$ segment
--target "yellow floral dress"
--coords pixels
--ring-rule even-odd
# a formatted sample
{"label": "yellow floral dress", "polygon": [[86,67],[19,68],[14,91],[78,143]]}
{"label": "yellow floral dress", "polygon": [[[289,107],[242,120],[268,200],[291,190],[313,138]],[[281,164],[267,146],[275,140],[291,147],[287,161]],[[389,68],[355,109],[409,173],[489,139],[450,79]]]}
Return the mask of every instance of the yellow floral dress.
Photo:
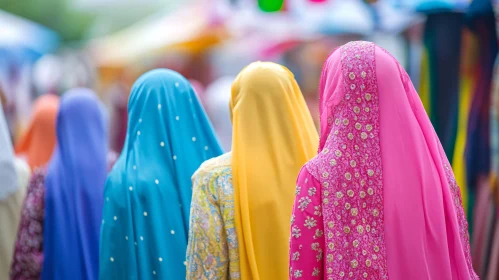
{"label": "yellow floral dress", "polygon": [[193,194],[191,206],[189,240],[187,251],[187,279],[240,279],[238,244],[234,220],[234,194],[232,182],[231,159],[231,153],[220,156],[209,160],[202,164],[193,176]]}

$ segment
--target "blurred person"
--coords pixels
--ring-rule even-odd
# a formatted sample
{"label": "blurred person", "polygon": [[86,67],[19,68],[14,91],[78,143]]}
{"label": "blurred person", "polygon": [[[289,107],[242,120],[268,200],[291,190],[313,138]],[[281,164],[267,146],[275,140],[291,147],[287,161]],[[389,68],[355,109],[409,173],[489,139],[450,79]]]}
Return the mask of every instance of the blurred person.
{"label": "blurred person", "polygon": [[64,73],[63,68],[63,61],[57,56],[50,54],[45,55],[36,62],[33,68],[33,83],[37,93],[40,95],[46,93],[51,93],[56,94],[60,93],[59,90],[61,81]]}
{"label": "blurred person", "polygon": [[192,86],[199,100],[202,104],[205,104],[205,88],[202,83],[198,81],[193,79],[188,79],[189,82]]}
{"label": "blurred person", "polygon": [[108,99],[108,103],[110,110],[110,138],[110,148],[118,153],[122,150],[126,136],[128,115],[127,114],[127,104],[128,94],[125,83],[123,82],[123,78],[122,78],[113,84],[105,95]]}
{"label": "blurred person", "polygon": [[210,123],[203,110],[190,83],[178,73],[167,69],[157,69],[144,74],[133,85],[128,104],[128,131],[123,150],[107,180],[104,194],[106,201],[104,208],[101,230],[100,279],[185,279],[185,258],[192,191],[190,179],[195,170],[206,160],[221,154],[222,152]]}
{"label": "blurred person", "polygon": [[208,86],[205,93],[205,107],[222,146],[225,151],[230,151],[232,142],[232,125],[230,117],[230,112],[229,103],[231,96],[231,88],[234,77],[227,76],[218,79]]}
{"label": "blurred person", "polygon": [[5,280],[9,279],[9,271],[12,259],[21,210],[22,205],[30,175],[30,169],[26,162],[20,159],[15,157],[11,140],[2,106],[3,102],[0,102],[0,176],[1,180],[0,185],[0,223],[1,227],[0,232],[0,280]]}
{"label": "blurred person", "polygon": [[246,67],[237,77],[232,86],[230,105],[233,128],[232,151],[204,163],[193,177],[193,196],[187,257],[187,279],[286,279],[288,274],[288,261],[289,224],[295,189],[295,180],[302,165],[313,156],[318,142],[318,136],[311,116],[294,76],[286,67],[270,62],[255,62]]}
{"label": "blurred person", "polygon": [[467,220],[462,207],[460,192],[445,153],[407,73],[391,55],[371,42],[351,42],[335,50],[325,62],[320,85],[321,137],[318,155],[304,166],[298,178],[291,230],[290,251],[290,279],[419,279],[478,279],[471,262]]}
{"label": "blurred person", "polygon": [[25,158],[33,172],[38,167],[42,167],[50,160],[56,144],[56,121],[59,104],[59,97],[52,94],[46,94],[39,97],[35,102],[33,106],[33,111],[28,128],[16,145],[15,150],[16,154]]}
{"label": "blurred person", "polygon": [[90,89],[78,88],[64,94],[57,118],[57,146],[47,168],[36,169],[32,177],[23,208],[11,271],[11,279],[83,279],[98,279],[99,237],[103,200],[103,190],[107,173],[106,155],[107,151],[107,136],[100,101]]}

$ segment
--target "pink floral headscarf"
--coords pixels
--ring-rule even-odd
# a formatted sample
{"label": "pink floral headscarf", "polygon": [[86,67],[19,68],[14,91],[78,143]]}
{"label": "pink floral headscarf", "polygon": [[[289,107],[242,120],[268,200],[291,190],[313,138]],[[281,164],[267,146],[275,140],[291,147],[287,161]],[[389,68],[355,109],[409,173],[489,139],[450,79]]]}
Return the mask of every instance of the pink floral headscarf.
{"label": "pink floral headscarf", "polygon": [[318,156],[306,164],[306,170],[320,182],[325,243],[324,254],[324,279],[412,279],[478,279],[471,265],[466,219],[462,208],[459,190],[444,152],[414,88],[407,74],[394,58],[385,51],[370,42],[351,42],[334,51],[324,65],[320,86],[321,138]]}

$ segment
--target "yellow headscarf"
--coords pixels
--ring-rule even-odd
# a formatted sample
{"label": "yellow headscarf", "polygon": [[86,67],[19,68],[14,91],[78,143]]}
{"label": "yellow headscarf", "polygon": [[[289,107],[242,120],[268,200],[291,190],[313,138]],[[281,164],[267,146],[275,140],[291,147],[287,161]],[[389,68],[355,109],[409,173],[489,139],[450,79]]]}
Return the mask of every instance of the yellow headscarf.
{"label": "yellow headscarf", "polygon": [[265,280],[288,279],[288,252],[290,229],[290,221],[295,192],[295,181],[302,165],[316,154],[318,143],[318,135],[309,111],[294,76],[286,67],[270,62],[255,62],[243,69],[232,85],[232,94],[230,102],[233,126],[232,155],[232,168],[235,197],[235,222],[239,244],[241,279]]}

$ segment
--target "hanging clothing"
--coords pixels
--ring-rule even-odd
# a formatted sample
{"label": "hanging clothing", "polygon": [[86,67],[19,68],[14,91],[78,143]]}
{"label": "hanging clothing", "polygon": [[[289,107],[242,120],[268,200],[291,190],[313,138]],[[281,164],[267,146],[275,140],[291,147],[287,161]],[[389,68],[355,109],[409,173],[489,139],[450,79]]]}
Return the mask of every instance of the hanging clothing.
{"label": "hanging clothing", "polygon": [[225,152],[231,151],[232,139],[232,125],[230,117],[230,112],[229,103],[231,96],[231,87],[235,77],[226,76],[215,81],[209,85],[205,93],[205,107],[222,146]]}
{"label": "hanging clothing", "polygon": [[0,185],[0,222],[2,229],[0,232],[0,280],[5,280],[9,279],[9,270],[12,258],[17,230],[20,218],[20,212],[30,174],[29,167],[25,162],[20,159],[15,158],[10,136],[1,102],[0,104],[0,176],[1,180]]}
{"label": "hanging clothing", "polygon": [[74,89],[64,94],[57,119],[57,145],[53,155],[46,169],[37,169],[33,177],[23,206],[22,217],[11,274],[12,279],[40,278],[47,279],[98,279],[99,237],[103,200],[102,195],[107,173],[107,134],[100,102],[95,94],[90,89]]}
{"label": "hanging clothing", "polygon": [[222,152],[211,126],[189,82],[179,74],[171,70],[157,69],[143,75],[133,84],[128,107],[128,132],[123,150],[108,178],[105,189],[105,202],[101,231],[100,279],[185,279],[185,258],[192,188],[190,178],[203,161],[222,154]]}
{"label": "hanging clothing", "polygon": [[461,58],[461,51],[462,29],[464,22],[464,17],[463,13],[453,12],[439,12],[428,15],[424,31],[425,56],[429,79],[423,81],[428,83],[428,89],[427,110],[433,125],[437,134],[441,140],[442,144],[448,158],[452,162],[457,133],[458,121],[459,87],[459,75]]}
{"label": "hanging clothing", "polygon": [[[466,171],[470,200],[469,207],[471,211],[469,217],[475,217],[486,220],[488,216],[478,216],[473,213],[489,201],[488,196],[479,194],[488,193],[491,190],[481,190],[482,187],[489,188],[488,180],[490,175],[490,111],[491,91],[494,61],[498,53],[498,38],[496,32],[496,21],[493,6],[490,0],[475,0],[470,5],[468,13],[468,26],[476,38],[477,48],[476,65],[473,73],[476,78],[470,93],[472,97],[469,115],[465,154]],[[486,267],[487,259],[475,259],[475,255],[476,250],[481,251],[482,249],[472,246],[475,269]],[[478,221],[470,218],[471,230],[472,239],[484,237],[475,236],[475,232],[485,233],[484,228],[475,230],[474,223],[487,224],[483,221]],[[484,179],[488,183],[481,183]],[[472,245],[477,243],[473,240]]]}
{"label": "hanging clothing", "polygon": [[491,235],[492,235],[491,243],[485,244],[486,248],[490,248],[489,262],[487,269],[487,279],[499,279],[499,198],[499,55],[495,61],[493,81],[490,104],[490,152],[491,150],[490,159],[490,178],[489,180],[491,197],[495,219]]}
{"label": "hanging clothing", "polygon": [[[458,125],[455,145],[452,162],[451,162],[456,181],[460,188],[462,198],[463,206],[465,213],[470,213],[468,203],[469,203],[467,182],[466,177],[466,172],[465,151],[469,116],[472,96],[471,91],[474,81],[474,59],[472,59],[477,52],[476,47],[476,41],[469,30],[465,29],[464,28],[463,33],[462,51],[461,55],[460,76],[460,86],[458,113]],[[469,222],[473,220],[468,215],[468,217]],[[468,227],[471,231],[471,222]]]}
{"label": "hanging clothing", "polygon": [[324,65],[320,84],[321,112],[321,138],[318,155],[306,164],[299,176],[291,228],[290,257],[290,279],[337,279],[343,277],[360,279],[478,279],[472,267],[467,229],[467,223],[461,203],[460,193],[444,151],[408,75],[396,60],[385,51],[369,42],[350,42],[333,52]]}
{"label": "hanging clothing", "polygon": [[187,257],[187,279],[287,279],[288,265],[286,258],[288,254],[289,224],[294,193],[295,178],[301,165],[313,156],[318,139],[312,118],[293,74],[285,67],[269,62],[257,62],[249,65],[241,72],[233,83],[230,104],[233,127],[232,152],[206,162],[196,173],[193,178],[193,202],[191,208],[191,224]]}
{"label": "hanging clothing", "polygon": [[27,130],[15,147],[16,154],[24,157],[33,171],[37,167],[42,167],[50,160],[56,144],[56,120],[59,103],[59,99],[56,95],[46,94],[38,98],[33,106],[33,114]]}

